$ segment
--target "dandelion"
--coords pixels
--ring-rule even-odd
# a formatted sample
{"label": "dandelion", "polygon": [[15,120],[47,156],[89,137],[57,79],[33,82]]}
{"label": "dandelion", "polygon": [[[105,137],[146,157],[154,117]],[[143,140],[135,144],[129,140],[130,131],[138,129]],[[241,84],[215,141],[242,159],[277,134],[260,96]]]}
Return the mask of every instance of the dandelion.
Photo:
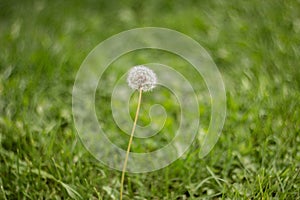
{"label": "dandelion", "polygon": [[144,66],[135,66],[137,67],[133,67],[129,72],[127,80],[128,84],[132,89],[137,90],[142,89],[142,91],[149,91],[153,89],[155,87],[157,79],[155,73],[150,69]]}
{"label": "dandelion", "polygon": [[127,165],[128,158],[133,138],[134,133],[136,126],[142,98],[142,92],[145,91],[150,91],[156,86],[157,78],[155,73],[150,69],[144,66],[137,66],[132,68],[129,72],[127,79],[128,84],[132,89],[137,90],[139,91],[139,95],[137,108],[135,116],[134,122],[129,141],[126,154],[124,163],[122,171],[121,183],[120,192],[120,200],[122,200],[123,190],[124,180],[125,176],[125,172]]}

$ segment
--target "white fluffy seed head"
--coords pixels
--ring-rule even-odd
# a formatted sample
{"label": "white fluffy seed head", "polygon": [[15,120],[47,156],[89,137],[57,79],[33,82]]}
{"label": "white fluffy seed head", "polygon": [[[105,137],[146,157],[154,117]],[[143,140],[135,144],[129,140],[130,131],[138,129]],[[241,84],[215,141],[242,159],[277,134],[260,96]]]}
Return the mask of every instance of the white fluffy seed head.
{"label": "white fluffy seed head", "polygon": [[135,90],[139,90],[141,89],[144,91],[149,91],[153,89],[156,85],[157,79],[156,74],[150,69],[144,66],[136,66],[131,69],[130,70],[128,74],[127,80],[129,87],[130,87]]}

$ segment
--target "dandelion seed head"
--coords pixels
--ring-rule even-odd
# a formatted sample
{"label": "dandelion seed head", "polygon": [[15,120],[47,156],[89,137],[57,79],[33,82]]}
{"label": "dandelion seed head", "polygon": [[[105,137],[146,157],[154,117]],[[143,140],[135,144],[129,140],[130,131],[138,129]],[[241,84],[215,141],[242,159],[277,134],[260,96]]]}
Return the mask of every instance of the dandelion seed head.
{"label": "dandelion seed head", "polygon": [[132,89],[137,90],[141,89],[144,91],[149,91],[155,88],[157,80],[156,74],[150,69],[144,66],[136,66],[129,70],[127,80],[128,84]]}

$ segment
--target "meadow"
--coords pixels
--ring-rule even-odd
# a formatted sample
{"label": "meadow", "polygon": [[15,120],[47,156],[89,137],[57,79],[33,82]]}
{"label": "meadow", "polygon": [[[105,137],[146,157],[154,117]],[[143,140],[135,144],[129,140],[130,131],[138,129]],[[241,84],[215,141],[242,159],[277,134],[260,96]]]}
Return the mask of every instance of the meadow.
{"label": "meadow", "polygon": [[[72,1],[47,0],[10,1],[0,0],[0,199],[119,199],[120,172],[109,168],[98,161],[86,150],[77,135],[72,114],[72,91],[77,71],[85,58],[94,47],[110,36],[129,29],[141,27],[162,27],[172,29],[188,35],[200,44],[208,51],[221,73],[225,84],[227,101],[227,115],[221,136],[212,151],[204,158],[198,157],[200,141],[196,140],[187,152],[183,156],[167,167],[153,172],[137,174],[127,173],[125,178],[124,199],[140,200],[147,199],[164,200],[183,199],[300,199],[300,0],[277,1],[237,1],[208,0],[198,1],[139,1],[135,0],[117,1],[76,0]],[[140,63],[161,62],[173,67],[187,77],[195,87],[198,94],[201,123],[198,134],[206,133],[210,118],[210,106],[209,95],[201,76],[197,76],[187,63],[170,53],[147,50],[121,57],[105,73],[96,95],[96,111],[99,122],[107,132],[110,139],[125,150],[129,137],[121,132],[114,122],[110,107],[111,92],[116,82],[127,69],[118,66],[132,66]],[[150,94],[162,94],[162,104],[169,115],[163,131],[155,137],[146,140],[134,139],[131,151],[138,152],[153,151],[170,142],[178,125],[178,115],[180,108],[170,93],[163,88],[144,95],[145,99],[138,124],[145,125],[149,122],[148,109],[157,100]],[[130,112],[134,117],[136,93],[130,105]]]}

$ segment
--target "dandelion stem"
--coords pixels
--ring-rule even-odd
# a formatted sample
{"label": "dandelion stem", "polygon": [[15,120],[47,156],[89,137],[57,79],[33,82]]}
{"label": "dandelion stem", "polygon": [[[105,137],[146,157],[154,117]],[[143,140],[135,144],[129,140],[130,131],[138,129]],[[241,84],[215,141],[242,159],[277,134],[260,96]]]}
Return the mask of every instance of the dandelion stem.
{"label": "dandelion stem", "polygon": [[138,118],[140,107],[142,96],[142,88],[140,88],[139,91],[139,96],[137,108],[135,116],[135,118],[133,126],[130,137],[128,145],[125,159],[122,171],[121,183],[120,192],[120,200],[122,200],[123,194],[123,190],[125,174],[126,169],[127,165],[128,158],[132,142],[134,133],[136,126]]}

